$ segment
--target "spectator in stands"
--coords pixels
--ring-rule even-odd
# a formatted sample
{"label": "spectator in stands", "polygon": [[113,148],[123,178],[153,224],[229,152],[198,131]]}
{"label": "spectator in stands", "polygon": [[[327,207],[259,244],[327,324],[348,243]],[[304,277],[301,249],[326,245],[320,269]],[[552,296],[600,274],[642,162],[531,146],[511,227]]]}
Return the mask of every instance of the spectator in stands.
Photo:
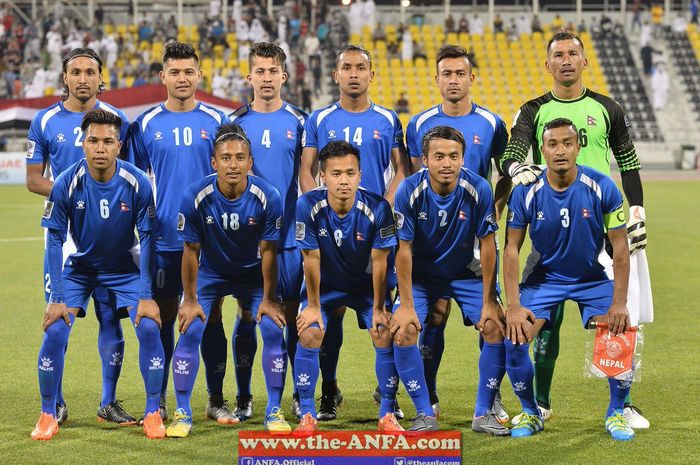
{"label": "spectator in stands", "polygon": [[559,30],[564,26],[564,22],[560,15],[557,13],[552,23],[551,24],[551,31],[554,33]]}
{"label": "spectator in stands", "polygon": [[642,60],[644,75],[651,76],[653,69],[653,56],[655,53],[660,54],[661,52],[653,48],[650,42],[649,42],[641,48],[641,60]]}
{"label": "spectator in stands", "polygon": [[646,45],[650,42],[652,34],[652,26],[648,20],[644,20],[644,21],[640,30],[640,35],[639,42],[640,48]]}
{"label": "spectator in stands", "polygon": [[302,108],[306,113],[311,113],[312,109],[312,91],[306,86],[302,86],[300,94],[301,94]]}
{"label": "spectator in stands", "polygon": [[96,10],[95,8],[94,15],[95,21],[98,25],[102,26],[104,19],[104,10],[101,4],[98,4]]}
{"label": "spectator in stands", "polygon": [[532,34],[533,30],[532,29],[532,21],[528,20],[525,15],[521,15],[518,19],[517,23],[517,27],[518,35],[524,35],[522,34],[528,35]]}
{"label": "spectator in stands", "polygon": [[373,32],[372,37],[373,41],[377,42],[378,41],[386,41],[387,37],[382,24],[380,21],[376,26]]}
{"label": "spectator in stands", "polygon": [[495,33],[499,33],[504,32],[503,27],[503,21],[499,14],[496,14],[496,16],[494,20],[494,31]]}
{"label": "spectator in stands", "polygon": [[376,5],[374,0],[366,0],[364,3],[363,26],[368,26],[370,30],[374,29],[376,22]]}
{"label": "spectator in stands", "polygon": [[578,31],[579,33],[583,33],[587,31],[587,26],[584,18],[582,17],[578,27]]}
{"label": "spectator in stands", "polygon": [[208,15],[210,19],[220,19],[222,5],[221,4],[221,0],[210,0],[209,7]]}
{"label": "spectator in stands", "polygon": [[0,74],[0,100],[10,98],[11,96],[11,88],[8,81],[5,78],[4,74]]}
{"label": "spectator in stands", "polygon": [[452,14],[449,14],[445,20],[445,28],[446,32],[455,32],[456,23]]}
{"label": "spectator in stands", "polygon": [[668,94],[670,87],[670,80],[664,63],[660,61],[655,64],[651,80],[652,102],[654,110],[660,110],[666,107],[668,99]]}
{"label": "spectator in stands", "polygon": [[510,24],[506,31],[507,39],[510,43],[511,42],[517,41],[519,37],[517,25],[515,19],[516,18],[511,18]]}
{"label": "spectator in stands", "polygon": [[459,33],[469,33],[469,22],[467,19],[465,14],[463,13],[460,19],[459,24]]}
{"label": "spectator in stands", "polygon": [[320,96],[322,88],[322,77],[323,75],[320,56],[316,56],[314,60],[313,59],[310,66],[311,68],[311,73],[313,80],[313,87],[315,96],[318,97]]}
{"label": "spectator in stands", "polygon": [[472,34],[479,35],[484,35],[484,26],[483,21],[478,14],[474,14],[473,18],[469,22],[469,29]]}
{"label": "spectator in stands", "polygon": [[677,33],[681,34],[686,32],[687,28],[687,23],[685,17],[679,13],[674,19],[672,25],[672,32]]}
{"label": "spectator in stands", "polygon": [[413,40],[413,54],[412,58],[415,63],[415,60],[420,59],[427,60],[427,56],[425,51],[424,48],[421,43],[415,40]]}
{"label": "spectator in stands", "polygon": [[351,2],[348,14],[348,20],[350,27],[350,34],[360,34],[363,23],[364,6],[361,0]]}
{"label": "spectator in stands", "polygon": [[312,65],[312,60],[316,59],[320,59],[320,42],[317,36],[312,33],[308,33],[304,41],[304,51],[309,63],[310,68]]}
{"label": "spectator in stands", "polygon": [[603,33],[608,34],[612,33],[613,27],[613,23],[611,19],[611,18],[602,13],[600,23],[600,28]]}
{"label": "spectator in stands", "polygon": [[217,97],[225,99],[229,99],[228,92],[231,84],[227,78],[223,76],[223,70],[219,69],[215,74],[212,80],[212,94]]}
{"label": "spectator in stands", "polygon": [[632,12],[633,18],[632,16],[631,32],[635,32],[635,29],[641,29],[642,24],[641,21],[641,0],[634,0],[632,8]]}
{"label": "spectator in stands", "polygon": [[698,20],[699,0],[691,0],[689,7],[691,17],[690,22],[690,23],[698,25],[699,24]]}
{"label": "spectator in stands", "polygon": [[405,92],[402,92],[399,98],[396,103],[395,108],[396,113],[400,114],[403,113],[410,113],[410,105]]}
{"label": "spectator in stands", "polygon": [[570,21],[566,23],[565,29],[568,31],[572,33],[574,33],[576,32],[576,28],[575,24],[571,21]]}
{"label": "spectator in stands", "polygon": [[401,58],[403,62],[410,62],[413,58],[413,43],[414,43],[411,32],[408,28],[405,28],[402,35],[401,42]]}
{"label": "spectator in stands", "polygon": [[653,30],[653,34],[656,39],[661,36],[662,32],[664,12],[663,6],[659,3],[654,3],[652,6],[650,11],[652,20]]}
{"label": "spectator in stands", "polygon": [[590,32],[595,34],[596,33],[600,31],[600,25],[595,16],[594,15],[591,19],[590,28]]}
{"label": "spectator in stands", "polygon": [[139,41],[151,41],[154,31],[152,27],[147,20],[140,21],[138,32]]}

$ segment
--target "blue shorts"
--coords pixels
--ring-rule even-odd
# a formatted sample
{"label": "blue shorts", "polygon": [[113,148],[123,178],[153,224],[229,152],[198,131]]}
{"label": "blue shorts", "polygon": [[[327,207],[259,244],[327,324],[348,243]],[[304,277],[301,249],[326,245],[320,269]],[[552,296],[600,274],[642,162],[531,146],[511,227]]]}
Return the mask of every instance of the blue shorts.
{"label": "blue shorts", "polygon": [[[372,327],[372,320],[374,301],[374,297],[372,292],[359,292],[355,291],[351,292],[325,288],[321,287],[320,294],[321,314],[323,319],[324,327],[327,327],[328,319],[335,309],[345,306],[349,307],[355,311],[358,319],[358,327],[361,329],[368,329]],[[308,301],[306,288],[304,284],[301,293],[301,301],[299,311],[300,312],[308,306]],[[386,308],[391,308],[392,299],[387,291],[386,304]]]}
{"label": "blue shorts", "polygon": [[140,273],[136,272],[105,273],[87,272],[83,270],[78,270],[69,266],[65,266],[63,272],[65,302],[68,308],[79,308],[78,317],[84,317],[89,302],[89,298],[97,288],[102,288],[113,294],[117,308],[120,318],[128,308],[137,306],[140,295]]}
{"label": "blue shorts", "polygon": [[300,298],[301,287],[303,279],[303,274],[302,257],[300,249],[296,248],[278,250],[277,260],[278,264],[278,286],[277,291],[283,301],[298,301]]}
{"label": "blue shorts", "polygon": [[545,283],[533,285],[520,284],[520,301],[522,306],[531,310],[536,318],[550,321],[552,313],[558,305],[566,300],[573,300],[578,304],[584,329],[592,317],[606,314],[612,303],[614,285],[612,280],[604,280],[591,282],[574,284],[559,284]]}
{"label": "blue shorts", "polygon": [[[468,279],[447,280],[443,278],[429,277],[419,277],[413,276],[413,283],[412,287],[415,311],[419,320],[422,324],[426,323],[431,305],[439,299],[454,299],[461,309],[464,325],[469,326],[476,324],[481,318],[481,314],[483,303],[483,282],[481,277]],[[400,304],[396,302],[395,309]],[[497,284],[497,293],[500,292]]]}
{"label": "blue shorts", "polygon": [[262,276],[258,276],[255,272],[253,277],[247,276],[245,278],[239,277],[225,277],[218,275],[200,271],[197,282],[197,289],[198,301],[207,317],[208,318],[214,305],[218,303],[221,298],[230,295],[238,300],[239,304],[243,310],[251,310],[254,319],[257,314],[258,307],[262,301],[263,295],[263,285]]}
{"label": "blue shorts", "polygon": [[157,251],[155,255],[156,259],[156,268],[155,275],[152,279],[152,289],[154,298],[179,298],[182,294],[183,290],[181,278],[182,251]]}

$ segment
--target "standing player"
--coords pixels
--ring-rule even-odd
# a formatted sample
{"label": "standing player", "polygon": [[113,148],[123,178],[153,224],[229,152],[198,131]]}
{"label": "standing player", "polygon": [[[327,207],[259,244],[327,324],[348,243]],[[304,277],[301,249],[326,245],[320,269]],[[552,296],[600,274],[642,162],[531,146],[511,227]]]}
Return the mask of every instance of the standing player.
{"label": "standing player", "polygon": [[496,259],[497,253],[495,237],[497,226],[492,192],[486,180],[463,166],[466,143],[460,131],[449,126],[436,126],[424,135],[422,145],[423,163],[427,168],[411,176],[401,185],[397,193],[395,208],[398,226],[399,246],[396,259],[400,304],[392,316],[392,325],[417,314],[419,324],[424,324],[430,307],[439,298],[453,298],[460,307],[465,325],[474,325],[485,339],[479,360],[479,381],[472,427],[474,431],[500,436],[510,435],[510,431],[499,422],[492,409],[500,383],[507,370],[509,374],[518,366],[507,365],[503,338],[504,328],[502,307],[498,301],[496,279]]}
{"label": "standing player", "polygon": [[[143,113],[132,125],[131,147],[136,165],[149,174],[153,185],[157,212],[155,228],[156,234],[156,270],[154,278],[154,297],[160,308],[162,321],[161,338],[165,352],[165,373],[161,394],[161,415],[167,419],[166,397],[169,365],[174,348],[174,325],[182,289],[181,274],[182,252],[183,246],[177,235],[177,216],[184,187],[212,173],[211,158],[213,147],[213,137],[220,125],[228,121],[228,117],[223,113],[196,100],[195,93],[202,75],[197,54],[191,44],[171,42],[166,45],[160,77],[167,90],[167,100]],[[207,416],[225,424],[238,421],[224,403],[222,392],[210,392],[210,399],[206,411]],[[223,327],[219,321],[220,331],[223,336]],[[218,329],[214,326],[212,333]]]}
{"label": "standing player", "polygon": [[[155,215],[152,193],[147,176],[132,165],[116,159],[122,144],[119,137],[122,120],[110,111],[96,109],[85,114],[80,127],[84,136],[82,145],[86,158],[69,167],[55,180],[43,217],[42,225],[48,229],[47,255],[52,288],[44,319],[44,337],[38,360],[39,383],[42,400],[42,413],[31,437],[35,439],[49,440],[59,431],[56,416],[56,398],[64,364],[65,350],[75,318],[84,316],[89,297],[98,286],[114,292],[117,308],[127,310],[134,325],[139,343],[139,363],[146,390],[144,432],[150,438],[163,438],[166,432],[158,412],[160,388],[163,375],[163,352],[158,329],[160,322],[158,307],[152,299],[151,282],[153,259],[152,222]],[[64,262],[62,249],[68,233],[75,240],[76,250]],[[137,239],[140,243],[140,271],[134,260],[132,249]]]}
{"label": "standing player", "polygon": [[[128,131],[128,121],[123,112],[97,99],[97,95],[105,89],[102,80],[102,60],[96,52],[89,48],[77,48],[70,51],[63,62],[63,76],[64,96],[63,100],[40,111],[35,115],[30,126],[27,147],[26,181],[28,190],[45,197],[49,196],[54,179],[69,167],[84,157],[82,145],[83,135],[81,124],[85,112],[97,108],[113,113],[121,118],[120,139],[123,143],[122,153],[126,154],[126,138]],[[116,386],[120,374],[124,352],[124,339],[119,317],[114,306],[113,296],[109,295],[104,288],[98,286],[93,295],[96,314],[99,324],[98,345],[102,366],[103,389],[101,403],[97,415],[99,420],[127,424],[133,423],[137,420],[127,413],[116,399]],[[59,380],[56,410],[59,425],[67,419],[68,411],[63,397],[61,376]],[[45,256],[44,265],[44,289],[47,303],[52,288]],[[69,236],[65,253],[73,252],[74,246]]]}
{"label": "standing player", "polygon": [[301,197],[297,204],[296,236],[304,258],[304,281],[301,309],[298,318],[299,345],[296,353],[295,380],[300,396],[302,419],[294,434],[302,436],[311,435],[317,428],[314,393],[319,371],[319,348],[322,342],[325,325],[335,309],[341,306],[349,306],[357,312],[360,329],[368,329],[376,352],[376,372],[382,396],[378,427],[380,431],[403,432],[393,413],[395,396],[399,377],[414,401],[417,412],[411,431],[421,432],[438,430],[437,423],[432,413],[416,341],[419,328],[415,315],[399,323],[393,341],[389,329],[387,278],[388,257],[396,244],[396,228],[390,204],[380,196],[359,187],[361,172],[361,157],[358,149],[346,141],[331,141],[319,153],[322,180],[326,186],[312,190]]}
{"label": "standing player", "polygon": [[225,295],[232,295],[238,299],[242,307],[250,310],[260,327],[264,344],[263,353],[263,367],[268,395],[265,425],[272,434],[287,434],[292,431],[279,409],[283,391],[287,361],[284,338],[284,312],[277,298],[277,244],[282,223],[282,207],[279,193],[271,184],[253,175],[248,175],[253,163],[249,141],[239,125],[228,123],[219,128],[216,134],[212,163],[216,173],[194,183],[184,193],[178,217],[178,231],[184,243],[182,270],[184,300],[179,310],[180,336],[174,354],[173,375],[178,407],[174,420],[167,430],[168,437],[187,437],[192,426],[192,415],[190,400],[199,365],[198,347],[205,329],[207,317]]}
{"label": "standing player", "polygon": [[[370,101],[368,91],[374,75],[370,53],[358,45],[347,45],[338,52],[333,77],[341,92],[339,101],[314,112],[306,119],[301,166],[299,176],[302,192],[307,192],[317,186],[314,176],[317,170],[318,152],[328,143],[335,140],[344,140],[355,146],[361,153],[362,187],[373,193],[384,196],[392,206],[397,187],[409,172],[403,146],[403,131],[397,115],[391,110],[378,106]],[[319,420],[333,420],[336,416],[336,408],[342,398],[337,388],[336,370],[342,338],[342,316],[345,308],[341,308],[329,319],[321,352],[322,393]],[[397,407],[396,415],[400,418],[404,416]]]}
{"label": "standing player", "polygon": [[[441,104],[435,106],[412,117],[406,130],[407,149],[411,162],[411,171],[415,173],[422,168],[422,137],[432,128],[438,126],[450,126],[460,131],[465,139],[464,166],[485,179],[490,183],[492,170],[492,158],[500,157],[505,149],[508,138],[505,124],[499,116],[472,102],[469,92],[475,78],[468,54],[462,47],[454,45],[445,45],[438,52],[436,60],[436,73],[435,80],[443,100]],[[444,349],[444,333],[450,310],[450,300],[439,299],[430,310],[430,316],[425,327],[420,336],[419,344],[424,362],[426,378],[435,414],[439,415],[440,408],[437,393],[437,374]],[[495,192],[496,217],[498,221],[505,205],[510,188],[510,180],[500,173]],[[494,412],[503,423],[509,418],[503,407],[498,393],[494,407]]]}
{"label": "standing player", "polygon": [[[576,164],[580,134],[570,119],[558,118],[544,124],[541,151],[548,167],[532,186],[519,185],[515,188],[510,198],[504,259],[504,275],[508,304],[507,318],[508,358],[525,361],[517,372],[509,373],[511,382],[523,386],[517,392],[526,410],[513,430],[513,435],[528,436],[542,430],[542,420],[538,417],[533,387],[534,369],[528,353],[529,343],[549,320],[562,301],[569,299],[577,302],[585,328],[591,320],[607,323],[612,334],[624,333],[630,322],[626,306],[629,269],[629,251],[626,236],[622,195],[609,177],[591,168]],[[614,440],[631,440],[636,435],[623,415],[624,401],[632,382],[609,378],[610,400],[606,416],[606,428]],[[519,254],[529,226],[532,250],[523,273],[522,282],[518,287]],[[612,266],[615,279],[611,279],[609,257],[604,253],[606,232],[614,252]]]}
{"label": "standing player", "polygon": [[[284,302],[287,325],[287,349],[289,360],[293,364],[297,341],[295,320],[299,305],[299,296],[302,278],[301,256],[294,238],[294,225],[296,201],[298,197],[298,179],[301,154],[301,141],[306,114],[300,110],[281,99],[281,89],[288,76],[285,70],[286,55],[280,47],[271,43],[257,43],[250,48],[249,61],[251,73],[248,78],[254,89],[254,99],[252,103],[241,107],[229,117],[244,129],[251,143],[251,149],[254,154],[253,173],[273,184],[283,198],[283,225],[280,233],[281,239],[278,250],[278,290]],[[250,388],[253,361],[257,347],[254,321],[249,309],[237,319],[234,331],[234,356],[238,389],[236,414],[242,421],[252,416],[252,397]],[[293,393],[292,414],[298,415],[298,394]]]}
{"label": "standing player", "polygon": [[[503,172],[512,177],[515,184],[528,184],[533,182],[542,170],[535,165],[543,163],[541,150],[544,122],[561,117],[570,118],[578,129],[581,148],[578,163],[595,169],[610,176],[610,151],[614,156],[621,174],[623,190],[630,206],[629,214],[628,235],[631,251],[644,249],[647,241],[643,203],[643,190],[639,173],[641,166],[628,130],[629,121],[621,106],[610,98],[588,89],[583,85],[582,74],[587,67],[583,44],[578,37],[566,30],[555,34],[548,43],[546,69],[553,77],[553,89],[546,94],[525,103],[515,117],[510,141],[500,162]],[[559,352],[559,329],[563,320],[563,305],[558,307],[552,318],[552,327],[541,331],[535,346],[536,394],[541,413],[545,419],[551,417],[551,388],[555,363]],[[649,423],[627,398],[625,404],[625,415],[633,428],[649,428]],[[525,162],[529,147],[532,147],[534,166]]]}

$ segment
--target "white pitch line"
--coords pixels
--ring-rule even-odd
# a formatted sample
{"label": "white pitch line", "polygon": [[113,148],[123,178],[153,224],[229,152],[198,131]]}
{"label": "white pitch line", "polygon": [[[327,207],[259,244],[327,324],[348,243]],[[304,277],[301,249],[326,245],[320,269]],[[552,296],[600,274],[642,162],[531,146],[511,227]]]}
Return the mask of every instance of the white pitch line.
{"label": "white pitch line", "polygon": [[43,240],[45,238],[42,236],[37,236],[35,237],[30,237],[8,238],[0,238],[0,243],[20,242],[24,242],[33,241]]}

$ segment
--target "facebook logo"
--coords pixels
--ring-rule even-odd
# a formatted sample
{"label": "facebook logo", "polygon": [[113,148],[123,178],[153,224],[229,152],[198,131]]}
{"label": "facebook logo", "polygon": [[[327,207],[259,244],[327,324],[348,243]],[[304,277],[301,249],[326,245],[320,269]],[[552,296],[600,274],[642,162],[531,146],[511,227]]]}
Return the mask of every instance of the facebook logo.
{"label": "facebook logo", "polygon": [[239,459],[239,465],[253,465],[253,459],[249,457],[244,457]]}

